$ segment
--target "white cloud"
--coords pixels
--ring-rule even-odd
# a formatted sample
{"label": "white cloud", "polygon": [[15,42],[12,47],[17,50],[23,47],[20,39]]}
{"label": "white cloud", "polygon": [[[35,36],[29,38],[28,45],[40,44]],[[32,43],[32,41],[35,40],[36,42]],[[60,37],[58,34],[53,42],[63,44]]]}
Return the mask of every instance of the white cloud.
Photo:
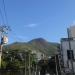
{"label": "white cloud", "polygon": [[38,26],[38,24],[27,24],[29,25],[25,25],[25,27],[33,28],[34,27]]}

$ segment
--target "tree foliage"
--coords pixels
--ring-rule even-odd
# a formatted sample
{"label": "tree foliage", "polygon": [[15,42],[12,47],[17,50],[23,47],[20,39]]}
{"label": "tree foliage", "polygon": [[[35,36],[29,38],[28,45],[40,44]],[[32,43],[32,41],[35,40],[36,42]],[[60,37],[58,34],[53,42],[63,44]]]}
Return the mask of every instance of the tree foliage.
{"label": "tree foliage", "polygon": [[[29,64],[29,54],[30,56],[30,65],[32,65],[32,64],[35,59],[34,60],[34,55],[30,53],[32,52],[29,50],[25,51],[27,50],[7,50],[5,51],[4,49],[2,57],[2,69],[13,70],[17,70],[24,69],[26,67],[28,68]],[[26,66],[25,65],[26,62]]]}

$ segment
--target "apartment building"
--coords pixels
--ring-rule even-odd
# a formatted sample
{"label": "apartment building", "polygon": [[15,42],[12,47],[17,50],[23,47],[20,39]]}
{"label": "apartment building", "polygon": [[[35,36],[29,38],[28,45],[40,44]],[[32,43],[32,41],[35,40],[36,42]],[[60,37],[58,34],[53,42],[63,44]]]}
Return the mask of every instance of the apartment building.
{"label": "apartment building", "polygon": [[62,38],[61,41],[61,55],[64,69],[64,73],[65,72],[75,73],[75,26],[71,26],[73,27],[68,28],[68,38]]}

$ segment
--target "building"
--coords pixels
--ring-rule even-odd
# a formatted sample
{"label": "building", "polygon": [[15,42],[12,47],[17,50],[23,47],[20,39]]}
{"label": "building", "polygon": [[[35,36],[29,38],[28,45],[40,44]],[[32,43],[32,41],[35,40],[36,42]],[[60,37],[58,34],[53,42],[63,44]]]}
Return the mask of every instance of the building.
{"label": "building", "polygon": [[[70,40],[70,42],[71,50],[69,47],[69,39],[68,38],[65,38],[61,39],[61,53],[64,67],[65,73],[67,71],[71,71],[72,70],[72,66],[73,64],[74,71],[75,73],[75,59],[74,61],[75,55],[75,40]],[[71,61],[72,58],[73,61]],[[73,62],[73,63],[72,64],[72,62]]]}
{"label": "building", "polygon": [[71,27],[67,30],[69,30],[68,33],[68,38],[62,38],[61,41],[61,55],[63,63],[64,72],[66,72],[67,74],[67,72],[71,73],[75,73],[75,26]]}
{"label": "building", "polygon": [[74,39],[75,37],[75,26],[70,26],[69,31],[69,37]]}

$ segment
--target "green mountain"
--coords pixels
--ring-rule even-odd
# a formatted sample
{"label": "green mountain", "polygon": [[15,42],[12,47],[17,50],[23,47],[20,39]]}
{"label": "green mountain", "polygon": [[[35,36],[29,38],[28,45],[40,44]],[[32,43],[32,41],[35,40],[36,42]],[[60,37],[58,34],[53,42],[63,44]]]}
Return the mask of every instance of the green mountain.
{"label": "green mountain", "polygon": [[40,52],[50,56],[56,54],[57,54],[58,49],[59,45],[58,43],[49,42],[42,38],[36,38],[38,39],[34,39],[28,42],[17,42],[10,44],[4,47],[6,48],[3,49],[8,50],[19,50],[17,49],[22,50],[26,50]]}

